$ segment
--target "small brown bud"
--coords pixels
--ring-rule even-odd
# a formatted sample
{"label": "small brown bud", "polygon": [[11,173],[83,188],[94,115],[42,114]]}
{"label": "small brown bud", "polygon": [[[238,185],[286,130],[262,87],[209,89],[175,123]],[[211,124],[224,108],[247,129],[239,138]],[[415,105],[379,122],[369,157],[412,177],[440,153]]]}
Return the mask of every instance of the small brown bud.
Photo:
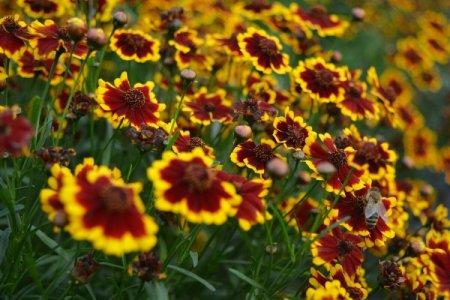
{"label": "small brown bud", "polygon": [[381,261],[379,265],[379,272],[378,279],[382,287],[389,289],[394,289],[399,287],[404,281],[405,283],[405,278],[400,268],[396,262],[388,260],[384,261]]}
{"label": "small brown bud", "polygon": [[301,185],[306,185],[310,183],[311,181],[311,177],[309,173],[305,171],[300,171],[298,174],[298,183]]}
{"label": "small brown bud", "polygon": [[165,279],[165,274],[161,272],[163,266],[158,254],[155,252],[149,252],[147,253],[142,253],[137,256],[134,261],[130,264],[129,269],[129,273],[138,277],[143,281],[151,281],[155,279]]}
{"label": "small brown bud", "polygon": [[73,41],[77,42],[83,38],[84,38],[87,32],[87,27],[86,23],[82,19],[75,17],[71,18],[67,21],[67,27],[69,35]]}
{"label": "small brown bud", "polygon": [[336,50],[337,51],[333,51],[331,57],[331,61],[334,63],[338,63],[342,61],[342,54],[341,52]]}
{"label": "small brown bud", "polygon": [[287,175],[289,171],[289,167],[287,163],[283,160],[278,158],[273,158],[267,163],[266,168],[268,172],[275,176],[280,178],[285,176]]}
{"label": "small brown bud", "polygon": [[76,155],[76,151],[72,148],[66,149],[56,146],[55,147],[43,148],[36,151],[35,154],[44,162],[47,169],[51,168],[53,164],[57,163],[64,166],[68,166],[70,162],[70,158]]}
{"label": "small brown bud", "polygon": [[252,135],[252,130],[250,126],[246,125],[237,125],[234,130],[236,135],[240,137],[240,138],[247,139],[251,137]]}
{"label": "small brown bud", "polygon": [[121,28],[125,26],[128,22],[128,18],[126,13],[122,11],[118,11],[113,14],[113,25],[115,29]]}
{"label": "small brown bud", "polygon": [[90,28],[87,33],[87,39],[89,48],[93,50],[97,50],[106,45],[107,41],[106,35],[105,35],[104,31],[100,28]]}
{"label": "small brown bud", "polygon": [[335,166],[329,162],[324,161],[324,162],[319,163],[317,167],[317,171],[322,174],[334,174],[337,170]]}
{"label": "small brown bud", "polygon": [[365,17],[366,14],[364,9],[363,9],[359,7],[356,7],[352,9],[352,15],[354,20],[357,21],[362,21]]}
{"label": "small brown bud", "polygon": [[72,273],[73,277],[79,282],[84,284],[88,282],[95,272],[99,269],[100,265],[94,260],[93,255],[91,252],[86,255],[78,258],[77,259],[74,264],[74,267]]}

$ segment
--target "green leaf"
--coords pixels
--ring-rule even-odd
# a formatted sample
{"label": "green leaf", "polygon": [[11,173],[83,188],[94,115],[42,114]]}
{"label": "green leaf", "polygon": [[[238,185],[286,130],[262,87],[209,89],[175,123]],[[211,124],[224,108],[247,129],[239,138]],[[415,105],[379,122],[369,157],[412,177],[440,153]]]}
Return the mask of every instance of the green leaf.
{"label": "green leaf", "polygon": [[4,258],[6,251],[7,248],[9,244],[9,237],[12,229],[8,228],[7,229],[0,231],[0,266]]}
{"label": "green leaf", "polygon": [[263,291],[264,291],[264,287],[261,284],[254,280],[250,278],[244,274],[237,270],[232,268],[228,268],[229,271],[241,279],[245,281],[254,287]]}
{"label": "green leaf", "polygon": [[[9,210],[6,208],[1,210],[0,211],[0,218],[2,218],[7,215],[9,214]],[[14,206],[14,211],[17,212],[23,209],[24,207],[24,205],[20,204],[18,204]]]}
{"label": "green leaf", "polygon": [[212,291],[216,291],[215,287],[208,282],[204,279],[193,273],[183,268],[171,265],[168,265],[168,268],[175,270],[185,275],[194,279],[199,282],[207,288]]}
{"label": "green leaf", "polygon": [[64,259],[68,261],[71,260],[71,256],[63,249],[59,246],[57,242],[50,238],[50,237],[40,230],[37,230],[36,232],[36,236],[46,245],[51,249],[55,251],[58,255],[62,256]]}
{"label": "green leaf", "polygon": [[190,251],[189,253],[191,257],[194,269],[198,264],[198,253],[194,251]]}
{"label": "green leaf", "polygon": [[145,289],[149,298],[149,299],[162,300],[169,300],[168,292],[166,287],[165,287],[164,283],[160,282],[154,282],[152,283],[149,282],[145,283]]}

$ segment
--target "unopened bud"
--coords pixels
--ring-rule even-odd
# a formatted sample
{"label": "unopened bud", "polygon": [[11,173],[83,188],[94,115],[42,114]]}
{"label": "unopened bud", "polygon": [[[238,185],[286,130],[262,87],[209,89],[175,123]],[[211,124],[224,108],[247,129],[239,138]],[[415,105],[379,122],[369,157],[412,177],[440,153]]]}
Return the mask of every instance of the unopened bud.
{"label": "unopened bud", "polygon": [[429,196],[433,194],[434,192],[434,188],[429,184],[425,184],[421,187],[420,191],[421,195],[425,196]]}
{"label": "unopened bud", "polygon": [[125,12],[121,11],[118,11],[113,14],[113,25],[115,29],[121,28],[125,26],[127,24],[128,20],[127,14]]}
{"label": "unopened bud", "polygon": [[86,255],[78,258],[75,262],[74,267],[72,273],[73,276],[78,282],[83,283],[87,283],[89,280],[93,275],[99,268],[99,264],[94,260],[93,255],[94,254],[90,253]]}
{"label": "unopened bud", "polygon": [[306,157],[304,152],[300,150],[298,150],[293,153],[293,157],[298,160],[302,160]]}
{"label": "unopened bud", "polygon": [[73,41],[77,42],[78,41],[82,39],[86,34],[88,29],[86,23],[82,19],[75,17],[71,18],[67,21],[67,27],[69,35]]}
{"label": "unopened bud", "polygon": [[408,156],[405,156],[402,158],[402,162],[405,167],[409,169],[413,169],[415,164],[413,159],[412,158]]}
{"label": "unopened bud", "polygon": [[191,69],[183,69],[180,73],[181,76],[184,80],[192,82],[196,77],[196,72]]}
{"label": "unopened bud", "polygon": [[311,181],[311,177],[309,173],[305,171],[300,171],[298,174],[298,180],[297,180],[300,185],[306,185],[310,183]]}
{"label": "unopened bud", "polygon": [[317,167],[316,168],[319,173],[324,174],[334,174],[337,170],[336,168],[332,163],[324,161],[324,162],[319,163]]}
{"label": "unopened bud", "polygon": [[336,50],[337,51],[333,51],[331,57],[331,61],[334,63],[338,63],[342,61],[342,54],[341,52]]}
{"label": "unopened bud", "polygon": [[283,177],[287,175],[289,171],[289,167],[287,163],[283,160],[278,158],[273,158],[267,163],[266,168],[268,172],[277,177]]}
{"label": "unopened bud", "polygon": [[352,15],[354,20],[357,21],[362,21],[365,17],[366,14],[364,9],[363,9],[359,7],[356,7],[352,9]]}
{"label": "unopened bud", "polygon": [[252,135],[252,130],[250,126],[246,125],[237,125],[234,130],[236,135],[240,137],[240,138],[247,139],[251,137]]}
{"label": "unopened bud", "polygon": [[55,226],[61,228],[65,227],[68,223],[67,214],[62,210],[58,210],[56,213],[54,218],[52,222]]}
{"label": "unopened bud", "polygon": [[88,45],[90,49],[95,50],[99,49],[105,45],[106,45],[107,41],[106,35],[105,35],[104,31],[100,28],[90,28],[87,33],[87,37]]}
{"label": "unopened bud", "polygon": [[270,254],[274,254],[278,252],[278,244],[276,243],[271,244],[267,245],[265,249],[266,253]]}

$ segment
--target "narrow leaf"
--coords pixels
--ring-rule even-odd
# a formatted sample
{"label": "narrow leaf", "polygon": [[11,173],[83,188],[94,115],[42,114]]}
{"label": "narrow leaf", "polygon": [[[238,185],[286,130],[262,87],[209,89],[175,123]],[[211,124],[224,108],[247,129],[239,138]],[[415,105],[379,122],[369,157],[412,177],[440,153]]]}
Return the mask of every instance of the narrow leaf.
{"label": "narrow leaf", "polygon": [[199,282],[207,288],[212,291],[216,291],[215,287],[208,282],[204,279],[193,273],[187,270],[186,269],[171,265],[168,265],[168,268],[175,270],[185,275],[194,279]]}
{"label": "narrow leaf", "polygon": [[263,291],[264,291],[264,289],[262,285],[256,281],[250,278],[244,274],[237,270],[232,268],[228,268],[229,271],[241,279],[245,281],[254,287]]}

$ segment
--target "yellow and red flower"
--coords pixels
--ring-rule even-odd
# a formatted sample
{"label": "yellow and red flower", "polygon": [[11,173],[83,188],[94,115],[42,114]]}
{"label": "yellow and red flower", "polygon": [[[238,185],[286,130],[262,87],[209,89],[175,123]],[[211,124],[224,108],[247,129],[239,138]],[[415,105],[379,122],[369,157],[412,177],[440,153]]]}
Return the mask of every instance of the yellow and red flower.
{"label": "yellow and red flower", "polygon": [[302,91],[306,92],[314,99],[323,102],[341,102],[344,98],[345,90],[342,83],[346,81],[345,68],[337,67],[334,64],[325,62],[323,58],[318,57],[316,58],[309,58],[304,61],[300,61],[298,66],[294,71],[294,76],[295,80],[301,87]]}
{"label": "yellow and red flower", "polygon": [[437,69],[435,68],[431,68],[429,69],[423,69],[413,74],[413,81],[416,87],[417,87],[421,90],[426,91],[436,92],[440,90],[442,86],[442,81],[439,73]]}
{"label": "yellow and red flower", "polygon": [[337,107],[340,108],[342,114],[349,117],[354,121],[364,119],[378,119],[378,108],[376,104],[367,96],[367,88],[366,83],[359,81],[360,71],[347,71],[347,79],[342,85],[345,91],[343,100],[337,103]]}
{"label": "yellow and red flower", "polygon": [[433,60],[441,64],[445,64],[448,62],[450,55],[450,48],[446,40],[438,36],[432,36],[425,34],[421,34],[418,39],[420,43],[424,48],[425,50]]}
{"label": "yellow and red flower", "polygon": [[118,29],[114,34],[111,39],[111,48],[121,59],[126,60],[133,60],[137,62],[158,61],[160,58],[159,50],[160,46],[160,42],[149,35],[139,30],[131,29]]}
{"label": "yellow and red flower", "polygon": [[332,231],[317,240],[312,244],[311,251],[313,258],[313,263],[317,265],[321,265],[325,264],[327,266],[334,265],[337,263],[341,264],[345,273],[351,276],[355,274],[362,264],[363,258],[362,248],[361,245],[363,241],[360,237],[349,232],[345,232],[339,227],[335,227]]}
{"label": "yellow and red flower", "polygon": [[191,135],[190,131],[185,131],[181,130],[179,135],[176,140],[172,148],[175,153],[187,152],[191,152],[192,151],[196,148],[198,147],[202,149],[207,156],[214,158],[214,150],[204,142],[202,138],[195,136],[191,136]]}
{"label": "yellow and red flower", "polygon": [[250,123],[258,122],[259,123],[268,121],[272,117],[276,115],[277,111],[274,107],[265,101],[256,97],[249,95],[246,99],[239,101],[234,104],[234,110],[235,114],[241,116]]}
{"label": "yellow and red flower", "polygon": [[258,179],[253,179],[249,180],[242,176],[223,172],[218,172],[218,177],[227,182],[231,182],[235,187],[237,193],[242,198],[242,202],[238,205],[237,209],[236,218],[238,219],[240,227],[244,230],[247,231],[253,226],[257,224],[262,224],[267,220],[271,220],[271,215],[266,210],[266,204],[264,198],[268,193],[268,189],[271,183],[270,180]]}
{"label": "yellow and red flower", "polygon": [[449,24],[445,15],[436,11],[428,11],[423,12],[418,20],[418,23],[421,28],[431,36],[439,37],[444,38],[448,37],[449,28]]}
{"label": "yellow and red flower", "polygon": [[161,160],[155,162],[147,171],[148,178],[152,181],[155,192],[155,207],[160,210],[178,213],[185,217],[188,221],[196,223],[215,224],[223,224],[229,216],[234,216],[242,199],[237,193],[233,184],[222,179],[217,174],[217,170],[212,168],[213,160],[209,157],[205,155],[201,148],[197,148],[190,152],[185,152],[177,154],[170,152],[165,152]]}
{"label": "yellow and red flower", "polygon": [[26,23],[20,20],[18,14],[13,16],[5,16],[0,19],[0,53],[4,54],[10,58],[19,58],[21,53],[27,48],[26,42],[30,37],[28,33],[27,27]]}
{"label": "yellow and red flower", "polygon": [[[341,191],[351,191],[355,189],[360,189],[364,186],[364,182],[368,180],[364,175],[365,171],[353,169],[350,165],[349,156],[355,152],[354,148],[347,146],[344,148],[339,148],[330,134],[326,133],[327,134],[319,134],[320,141],[318,140],[314,141],[311,145],[307,145],[304,149],[304,152],[310,157],[306,162],[309,168],[315,172],[314,177],[320,179],[325,180],[325,189],[330,192],[337,193]],[[327,177],[322,175],[319,171],[322,164],[330,164],[335,170]]]}
{"label": "yellow and red flower", "polygon": [[308,10],[303,9],[299,6],[293,2],[290,7],[290,8],[295,20],[304,25],[308,28],[312,30],[316,30],[320,37],[331,36],[340,36],[344,34],[349,24],[347,21],[339,19],[339,17],[335,15],[329,15],[325,7],[317,5]]}
{"label": "yellow and red flower", "polygon": [[33,136],[34,132],[33,128],[29,121],[25,118],[21,116],[17,116],[15,111],[9,108],[5,108],[0,110],[0,156],[8,156],[6,155],[18,156],[24,152],[27,148],[28,144]]}
{"label": "yellow and red flower", "polygon": [[313,132],[312,128],[305,123],[302,117],[293,115],[295,113],[288,108],[290,107],[286,107],[285,112],[285,116],[276,117],[273,123],[274,130],[273,135],[275,139],[278,143],[282,143],[287,149],[302,150],[306,145],[310,145],[316,138],[317,133]]}
{"label": "yellow and red flower", "polygon": [[144,124],[156,127],[160,120],[159,117],[160,111],[164,110],[165,105],[158,103],[153,92],[154,83],[150,81],[143,84],[137,83],[132,87],[128,79],[126,72],[123,72],[120,77],[114,80],[114,84],[106,82],[101,79],[99,81],[99,86],[96,91],[96,99],[99,105],[96,111],[97,115],[101,117],[105,117],[116,127],[121,124],[125,125],[130,125],[134,127],[139,127]]}
{"label": "yellow and red flower", "polygon": [[69,218],[69,223],[66,228],[76,240],[89,240],[95,248],[101,250],[107,254],[119,256],[129,252],[138,251],[148,251],[153,248],[156,243],[156,234],[158,227],[152,218],[145,214],[145,208],[139,195],[142,190],[142,183],[125,183],[120,177],[120,173],[116,170],[112,170],[105,166],[98,166],[92,165],[92,161],[85,161],[84,165],[78,165],[75,177],[65,177],[60,196]]}
{"label": "yellow and red flower", "polygon": [[42,23],[36,20],[30,26],[30,33],[31,35],[30,44],[34,50],[35,48],[37,57],[50,57],[57,52],[73,52],[73,55],[78,58],[85,58],[88,52],[87,42],[85,38],[84,38],[76,43],[70,38],[69,32],[67,27],[56,24],[53,20],[47,19]]}
{"label": "yellow and red flower", "polygon": [[66,3],[60,1],[52,0],[18,0],[17,5],[22,8],[27,15],[33,18],[37,19],[41,18],[43,19],[50,18],[54,18],[61,17],[65,11],[65,7]]}
{"label": "yellow and red flower", "polygon": [[439,156],[440,158],[438,164],[438,169],[442,172],[444,172],[446,182],[450,185],[450,146],[447,146],[439,150],[440,155]]}
{"label": "yellow and red flower", "polygon": [[338,280],[333,280],[331,281],[324,282],[324,286],[315,287],[311,287],[307,289],[306,294],[306,300],[330,300],[351,299],[349,295],[345,289]]}
{"label": "yellow and red flower", "polygon": [[419,70],[424,67],[429,68],[434,64],[426,52],[422,50],[420,46],[420,42],[414,38],[409,37],[398,41],[397,44],[397,52],[395,56],[394,60],[397,66],[407,71],[413,70],[415,71]]}
{"label": "yellow and red flower", "polygon": [[245,167],[249,168],[258,174],[264,174],[267,163],[272,159],[276,157],[282,158],[274,152],[275,144],[272,140],[268,139],[262,139],[260,144],[256,144],[252,141],[248,140],[236,146],[232,152],[230,157],[232,162],[241,167]]}
{"label": "yellow and red flower", "polygon": [[409,156],[413,160],[415,167],[419,168],[430,167],[435,167],[438,161],[437,158],[436,139],[437,141],[436,134],[432,130],[426,127],[420,128],[422,129],[409,130],[405,132],[404,139],[405,155]]}
{"label": "yellow and red flower", "polygon": [[63,227],[67,225],[68,219],[67,214],[64,207],[64,203],[60,200],[61,192],[65,178],[73,176],[69,169],[58,164],[54,164],[51,168],[50,172],[52,176],[48,180],[48,188],[42,189],[40,193],[40,199],[42,210],[48,215],[48,219],[58,227]]}
{"label": "yellow and red flower", "polygon": [[279,74],[283,74],[290,70],[289,63],[289,58],[286,54],[282,53],[282,46],[277,37],[271,36],[262,30],[251,27],[246,30],[246,32],[239,34],[237,38],[241,52],[243,53],[244,57],[251,61],[256,69],[257,70],[267,74],[274,72]]}
{"label": "yellow and red flower", "polygon": [[208,125],[215,121],[227,123],[231,121],[232,117],[231,112],[231,103],[226,98],[226,94],[225,90],[220,89],[212,93],[208,93],[206,88],[202,87],[199,92],[198,92],[192,96],[186,96],[186,102],[183,110],[190,113],[191,120],[195,123],[204,125]]}
{"label": "yellow and red flower", "polygon": [[[337,216],[338,219],[342,219],[346,217],[350,217],[348,221],[345,222],[344,226],[350,231],[360,236],[364,240],[366,247],[370,248],[374,246],[381,247],[386,245],[386,241],[394,237],[395,233],[389,226],[382,216],[379,216],[375,226],[371,228],[367,226],[365,214],[365,208],[367,204],[367,195],[371,186],[367,185],[364,188],[347,193],[339,198],[335,206],[336,210],[338,211]],[[390,217],[391,209],[395,204],[395,197],[382,197],[381,201],[386,210],[386,218]]]}
{"label": "yellow and red flower", "polygon": [[[309,198],[305,200],[300,201],[305,195],[301,193],[298,197],[292,198],[282,201],[279,205],[280,210],[283,214],[287,223],[291,226],[295,228],[300,232],[309,232],[312,225],[312,221],[315,216],[318,212],[319,205],[316,200]],[[321,230],[322,228],[317,229]]]}

